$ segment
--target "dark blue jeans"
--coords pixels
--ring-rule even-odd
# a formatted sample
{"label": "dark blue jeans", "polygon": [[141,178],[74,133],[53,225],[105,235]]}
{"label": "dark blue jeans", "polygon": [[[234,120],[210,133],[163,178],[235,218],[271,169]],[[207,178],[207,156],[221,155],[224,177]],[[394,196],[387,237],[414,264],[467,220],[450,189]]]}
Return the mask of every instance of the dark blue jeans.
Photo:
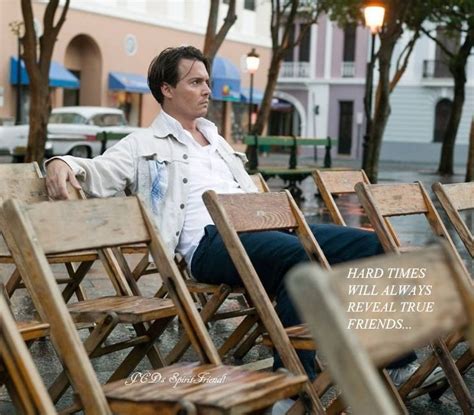
{"label": "dark blue jeans", "polygon": [[[277,313],[284,327],[300,324],[301,321],[286,291],[283,281],[287,271],[297,264],[309,260],[297,237],[293,234],[279,231],[241,233],[239,237],[267,293],[275,296]],[[374,232],[353,228],[326,224],[309,226],[330,264],[335,264],[351,260],[382,254],[383,248]],[[214,225],[210,225],[205,228],[205,234],[194,254],[191,265],[191,270],[194,277],[201,282],[216,284],[223,283],[234,286],[243,284],[236,270],[220,236]],[[308,375],[312,379],[316,377],[314,359],[315,353],[311,351],[298,351],[299,357]],[[417,358],[413,352],[405,358],[393,363],[389,367],[399,367]],[[274,369],[283,366],[280,357],[275,352]]]}

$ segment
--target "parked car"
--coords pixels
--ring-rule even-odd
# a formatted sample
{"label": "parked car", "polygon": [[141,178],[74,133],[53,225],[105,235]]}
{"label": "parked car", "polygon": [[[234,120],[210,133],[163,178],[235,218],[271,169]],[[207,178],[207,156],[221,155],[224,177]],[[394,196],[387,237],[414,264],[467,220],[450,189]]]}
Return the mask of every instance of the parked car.
{"label": "parked car", "polygon": [[[100,154],[102,149],[102,142],[96,140],[97,134],[104,131],[126,135],[140,128],[128,126],[123,111],[116,108],[79,106],[71,106],[69,107],[61,107],[53,109],[49,119],[46,152],[47,156],[68,154],[80,157],[93,157]],[[18,159],[24,155],[26,150],[29,126],[24,124],[19,126],[0,126],[0,153],[9,154]],[[113,145],[111,141],[107,146]]]}

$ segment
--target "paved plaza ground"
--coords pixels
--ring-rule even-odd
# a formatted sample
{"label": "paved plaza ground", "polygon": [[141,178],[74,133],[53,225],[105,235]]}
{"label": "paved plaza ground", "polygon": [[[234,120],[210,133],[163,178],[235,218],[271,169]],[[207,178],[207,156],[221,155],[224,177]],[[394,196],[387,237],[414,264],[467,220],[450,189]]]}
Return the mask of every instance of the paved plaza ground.
{"label": "paved plaza ground", "polygon": [[[431,194],[431,184],[436,181],[449,182],[461,182],[464,177],[464,166],[456,166],[456,175],[448,178],[439,177],[435,173],[435,165],[421,165],[390,163],[382,163],[380,167],[379,183],[422,181]],[[425,395],[408,403],[410,414],[457,414],[461,413],[450,389],[440,400],[435,402]],[[51,383],[60,370],[61,366],[48,339],[35,342],[30,349],[47,384]],[[328,223],[329,218],[320,198],[315,195],[316,190],[312,178],[307,178],[301,183],[305,199],[301,204],[301,208],[310,223]],[[83,284],[90,296],[113,294],[113,290],[101,266],[95,265]],[[402,232],[402,239],[414,244],[421,244],[431,240],[427,228],[413,224],[409,219],[398,224]],[[104,382],[125,355],[121,352],[96,359],[93,364],[101,380]],[[339,200],[343,213],[350,216],[349,226],[367,226],[367,222],[363,219],[359,205],[354,197]],[[238,321],[234,319],[212,323],[210,329],[213,340],[218,344],[232,331]],[[12,298],[13,307],[21,318],[33,315],[33,308],[25,293],[18,291]],[[169,328],[159,342],[159,348],[166,354],[180,336],[181,330],[177,322]],[[271,353],[263,346],[257,346],[240,362],[231,357],[226,359],[228,363],[247,363],[255,360],[269,357]],[[140,283],[144,294],[153,295],[159,286],[158,279],[153,274],[141,278]],[[0,414],[14,414],[15,412],[4,389],[0,389]],[[467,258],[467,253],[458,238],[451,232],[453,238],[470,270],[474,274],[472,260]],[[288,156],[271,156],[261,159],[262,163],[284,164]],[[344,166],[359,168],[359,162],[347,160],[334,160],[334,167]],[[473,369],[465,376],[469,389],[474,395],[474,371]],[[272,179],[268,181],[272,190],[281,189],[285,184],[279,179]],[[0,266],[1,279],[4,283],[12,269],[11,266]],[[113,338],[118,339],[129,333],[127,328],[120,328],[113,332]],[[60,408],[71,402],[71,391],[60,402]],[[183,359],[190,361],[195,360],[194,354],[188,351]],[[237,300],[226,303],[227,310],[237,307]],[[146,361],[139,365],[139,371],[151,368]],[[63,267],[55,265],[55,272],[64,273]],[[311,158],[303,158],[300,163],[305,164],[312,162]],[[422,349],[419,355],[426,355],[427,349]],[[137,261],[139,257],[133,257],[131,261]],[[470,221],[472,229],[473,218],[471,215]],[[463,350],[458,349],[456,355]],[[0,161],[7,162],[7,158]],[[441,213],[443,220],[446,217]]]}

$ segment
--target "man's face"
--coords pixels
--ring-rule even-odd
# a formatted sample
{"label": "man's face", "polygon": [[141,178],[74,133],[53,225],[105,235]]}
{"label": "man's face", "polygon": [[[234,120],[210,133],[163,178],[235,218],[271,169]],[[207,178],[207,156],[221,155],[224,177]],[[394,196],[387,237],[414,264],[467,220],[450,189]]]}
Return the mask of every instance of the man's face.
{"label": "man's face", "polygon": [[178,113],[187,118],[194,119],[207,115],[207,113],[210,96],[211,91],[209,87],[209,75],[203,62],[186,59],[181,59],[178,65],[178,69],[179,79],[175,87],[168,85],[165,86],[163,92],[167,100],[166,104],[174,113]]}

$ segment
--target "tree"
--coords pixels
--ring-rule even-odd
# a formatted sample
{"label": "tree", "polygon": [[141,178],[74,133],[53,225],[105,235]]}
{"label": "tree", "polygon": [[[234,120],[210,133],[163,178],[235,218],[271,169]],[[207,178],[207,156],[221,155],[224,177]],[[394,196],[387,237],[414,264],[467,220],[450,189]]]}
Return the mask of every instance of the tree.
{"label": "tree", "polygon": [[228,32],[237,19],[236,10],[236,0],[229,0],[228,11],[223,23],[218,32],[217,29],[217,24],[219,12],[220,0],[211,0],[207,27],[203,50],[203,52],[208,58],[212,68],[212,62],[224,40]]}
{"label": "tree", "polygon": [[430,20],[442,27],[444,32],[448,38],[458,39],[464,34],[464,39],[455,50],[450,49],[443,41],[444,40],[435,36],[431,30],[423,29],[423,32],[433,40],[441,49],[448,60],[447,64],[450,72],[454,80],[454,94],[452,108],[443,137],[439,164],[438,169],[438,173],[446,175],[452,175],[453,171],[455,142],[460,122],[465,99],[466,69],[467,62],[474,44],[474,2],[470,0],[433,0],[433,11],[430,16]]}
{"label": "tree", "polygon": [[[277,83],[281,64],[287,51],[293,48],[299,44],[308,30],[317,20],[319,14],[320,8],[317,4],[319,2],[300,0],[272,0],[271,5],[272,9],[271,14],[271,31],[272,47],[271,60],[267,78],[266,86],[258,113],[256,122],[252,129],[252,133],[256,135],[262,134],[270,114],[272,97]],[[291,33],[296,22],[300,22],[300,32],[298,36],[295,40],[291,41]],[[247,152],[249,159],[255,159],[256,151],[256,146],[249,146]]]}
{"label": "tree", "polygon": [[30,94],[29,125],[28,145],[25,160],[27,162],[36,161],[41,162],[44,156],[45,145],[47,136],[47,125],[51,107],[49,91],[49,71],[55,43],[59,32],[64,23],[69,6],[70,0],[66,0],[56,24],[55,22],[59,4],[59,0],[50,0],[46,6],[43,18],[43,34],[37,39],[31,0],[21,0],[21,7],[25,31],[21,41],[23,48],[23,58],[29,78]]}
{"label": "tree", "polygon": [[[384,132],[391,112],[390,101],[390,96],[406,69],[415,44],[420,35],[421,27],[429,12],[430,7],[429,2],[421,0],[406,1],[402,0],[387,0],[385,4],[385,15],[384,24],[379,34],[380,44],[376,57],[379,63],[379,80],[376,91],[372,128],[369,136],[367,161],[363,167],[367,174],[370,181],[376,184],[378,176],[378,165]],[[396,44],[406,29],[411,30],[411,37],[406,46],[396,60],[395,74],[390,79],[390,69]]]}
{"label": "tree", "polygon": [[474,181],[474,116],[473,118],[470,127],[470,133],[469,144],[468,157],[466,173],[465,182]]}

